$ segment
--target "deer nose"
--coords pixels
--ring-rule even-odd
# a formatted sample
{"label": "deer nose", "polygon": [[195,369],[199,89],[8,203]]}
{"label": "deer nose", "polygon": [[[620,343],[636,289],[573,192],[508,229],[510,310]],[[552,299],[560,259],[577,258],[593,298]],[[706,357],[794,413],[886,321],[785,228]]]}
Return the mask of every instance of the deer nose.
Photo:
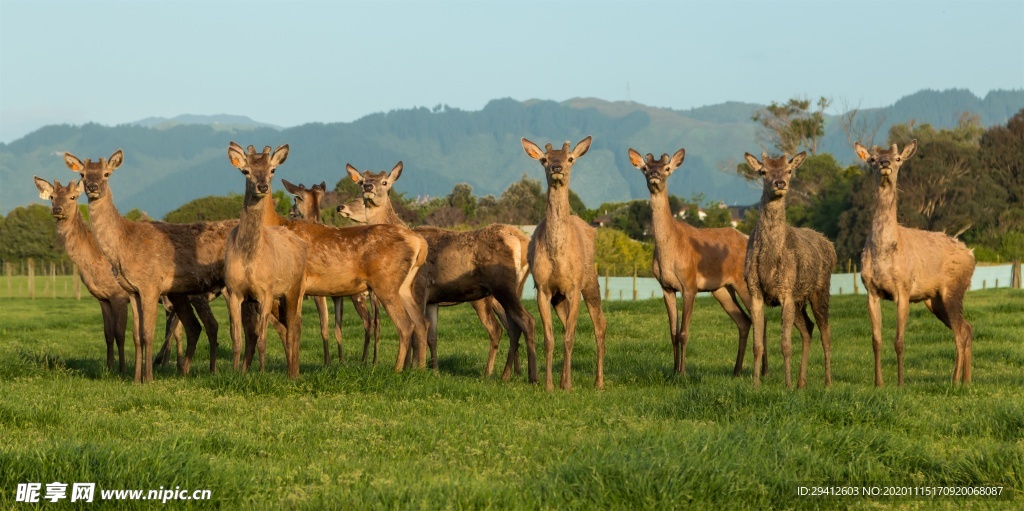
{"label": "deer nose", "polygon": [[256,188],[259,193],[267,193],[269,190],[269,185],[264,183],[260,183],[262,184],[258,184]]}
{"label": "deer nose", "polygon": [[87,184],[86,188],[88,192],[94,192],[98,191],[98,185],[94,183],[91,183]]}
{"label": "deer nose", "polygon": [[59,207],[53,207],[52,210],[52,214],[55,215],[59,215],[63,213],[63,208]]}
{"label": "deer nose", "polygon": [[879,161],[879,165],[882,167],[889,167],[891,162],[889,162],[891,161],[886,159],[882,159]]}
{"label": "deer nose", "polygon": [[781,190],[786,188],[787,184],[784,180],[779,179],[779,180],[772,181],[775,188]]}
{"label": "deer nose", "polygon": [[366,192],[372,192],[373,190],[373,185],[371,184],[364,184],[363,186],[363,190]]}

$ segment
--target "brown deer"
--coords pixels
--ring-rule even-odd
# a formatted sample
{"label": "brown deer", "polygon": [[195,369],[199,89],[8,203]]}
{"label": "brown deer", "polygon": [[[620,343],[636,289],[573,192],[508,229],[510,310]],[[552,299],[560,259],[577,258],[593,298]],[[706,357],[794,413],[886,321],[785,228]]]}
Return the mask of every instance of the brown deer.
{"label": "brown deer", "polygon": [[552,368],[554,341],[551,312],[552,304],[565,329],[563,370],[560,385],[562,389],[571,390],[571,361],[581,294],[593,322],[597,349],[596,387],[602,389],[604,384],[603,369],[605,346],[606,321],[601,306],[600,289],[596,271],[594,246],[596,231],[580,218],[571,214],[568,195],[571,170],[576,160],[586,154],[593,139],[588,135],[571,150],[568,140],[558,151],[549,143],[544,151],[524,137],[521,141],[526,154],[543,165],[548,189],[545,217],[537,226],[529,245],[529,260],[537,291],[538,306],[544,330],[546,365],[546,388],[553,391]]}
{"label": "brown deer", "polygon": [[[628,155],[632,165],[643,172],[651,196],[652,218],[651,230],[654,241],[653,274],[661,285],[669,318],[670,336],[673,345],[674,371],[679,374],[685,374],[687,342],[695,297],[698,292],[709,290],[737,326],[739,334],[738,351],[733,373],[737,377],[741,373],[751,321],[740,305],[741,301],[749,311],[751,300],[743,274],[748,236],[732,228],[714,228],[700,229],[675,219],[669,204],[667,181],[674,170],[680,167],[685,157],[685,149],[680,149],[670,157],[666,153],[656,160],[649,152],[644,159],[636,150],[629,148]],[[682,293],[683,304],[681,319],[677,315],[676,292]],[[767,371],[767,360],[762,358],[762,371]]]}
{"label": "brown deer", "polygon": [[[295,378],[299,372],[299,345],[301,341],[301,313],[304,290],[306,259],[306,245],[299,237],[283,226],[264,227],[263,216],[270,198],[270,183],[276,168],[286,160],[289,150],[288,145],[279,146],[272,154],[268,145],[260,154],[250,145],[247,152],[232,142],[228,150],[229,160],[245,175],[246,185],[243,206],[238,225],[231,232],[226,243],[224,278],[230,320],[235,370],[239,368],[243,331],[242,302],[249,298],[258,304],[255,347],[260,350],[261,371],[264,366],[265,338],[272,307],[278,306],[278,317],[287,332],[284,341],[288,377]],[[252,343],[247,343],[244,368],[249,368],[252,358]]]}
{"label": "brown deer", "polygon": [[367,224],[366,211],[364,201],[361,197],[356,199],[352,199],[337,207],[337,212],[343,217],[359,224]]}
{"label": "brown deer", "polygon": [[886,150],[875,146],[869,151],[858,142],[854,145],[857,155],[869,164],[877,186],[877,197],[871,230],[868,234],[862,254],[862,278],[868,293],[868,306],[875,363],[875,386],[882,387],[881,356],[882,330],[881,299],[895,301],[897,310],[895,346],[898,369],[898,385],[903,385],[904,377],[903,365],[904,335],[909,313],[909,304],[923,301],[931,313],[953,331],[956,348],[956,358],[952,381],[956,383],[971,383],[973,329],[963,316],[963,301],[975,268],[974,254],[963,243],[940,232],[932,232],[900,226],[897,221],[897,182],[900,167],[916,152],[917,143],[914,139],[899,152],[896,144]]}
{"label": "brown deer", "polygon": [[[808,301],[819,327],[825,362],[825,386],[831,385],[831,335],[828,321],[829,311],[831,272],[836,263],[837,257],[833,244],[821,234],[811,229],[793,227],[786,223],[786,198],[793,172],[801,166],[807,156],[804,151],[790,159],[786,153],[777,158],[770,158],[764,153],[761,161],[749,153],[745,154],[746,163],[763,177],[763,192],[760,204],[758,221],[748,241],[744,273],[751,298],[751,317],[754,328],[754,359],[759,360],[764,352],[766,323],[764,317],[764,306],[782,306],[782,333],[781,344],[784,361],[786,386],[791,389],[791,333],[794,321],[802,339],[802,350],[798,389],[806,386],[806,374],[813,324],[807,314],[806,307]],[[754,363],[754,385],[759,387],[761,367]]]}
{"label": "brown deer", "polygon": [[[168,295],[179,318],[184,324],[188,342],[182,373],[188,373],[200,329],[187,295],[218,291],[223,286],[224,242],[233,226],[232,222],[213,222],[189,224],[172,224],[161,222],[128,222],[118,212],[108,185],[108,177],[123,163],[123,151],[117,150],[108,160],[101,158],[96,163],[88,159],[84,162],[70,153],[65,153],[65,163],[71,170],[80,173],[88,199],[92,231],[100,249],[113,266],[119,282],[132,299],[134,323],[139,330],[136,342],[135,382],[152,381],[153,343],[156,317],[161,295]],[[210,371],[216,371],[216,341],[211,337]]]}
{"label": "brown deer", "polygon": [[[438,363],[436,354],[438,306],[470,302],[487,330],[490,338],[490,350],[485,370],[486,376],[492,374],[503,324],[509,334],[510,348],[503,379],[509,379],[518,357],[518,341],[521,334],[526,336],[530,382],[536,381],[535,325],[532,317],[522,304],[520,297],[529,270],[526,255],[528,239],[520,229],[511,226],[496,224],[469,231],[455,231],[427,226],[415,227],[414,232],[426,238],[429,249],[427,261],[417,277],[415,288],[418,303],[426,310],[429,328],[428,339],[434,369]],[[402,174],[403,165],[400,161],[390,172],[360,172],[350,164],[345,165],[348,176],[363,188],[364,212],[368,224],[406,225],[395,212],[388,193]],[[496,313],[501,324],[495,321]]]}
{"label": "brown deer", "polygon": [[395,372],[403,370],[412,341],[416,339],[416,365],[421,368],[426,367],[426,320],[413,295],[413,284],[419,269],[427,259],[427,241],[406,227],[390,225],[359,226],[339,228],[303,221],[291,221],[278,215],[269,201],[264,201],[267,205],[264,210],[263,225],[268,226],[284,225],[307,244],[305,292],[314,296],[351,296],[370,290],[378,299],[396,326],[400,340]]}
{"label": "brown deer", "polygon": [[[325,181],[307,188],[303,184],[295,185],[282,178],[282,183],[287,191],[294,196],[295,203],[293,208],[296,218],[322,224],[320,206],[326,191]],[[377,347],[379,343],[379,303],[372,299],[369,300],[373,308],[373,316],[367,308],[369,293],[365,292],[349,297],[363,324],[364,332],[364,343],[363,362],[366,363],[368,346],[372,335],[374,339],[374,354],[373,363],[376,364]],[[330,363],[329,337],[328,333],[329,315],[325,297],[318,296],[314,298],[321,324],[321,336],[323,341],[325,365]],[[332,297],[335,315],[334,335],[337,343],[339,361],[342,361],[342,342],[343,304],[342,297]]]}

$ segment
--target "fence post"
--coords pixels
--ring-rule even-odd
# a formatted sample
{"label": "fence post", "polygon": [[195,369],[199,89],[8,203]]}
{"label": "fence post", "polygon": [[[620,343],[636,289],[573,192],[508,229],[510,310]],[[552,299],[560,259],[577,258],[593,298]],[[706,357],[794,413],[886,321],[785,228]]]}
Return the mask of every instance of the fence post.
{"label": "fence post", "polygon": [[604,300],[610,300],[609,276],[609,270],[606,266],[605,277],[605,295]]}
{"label": "fence post", "polygon": [[633,299],[635,302],[638,298],[637,279],[637,266],[634,262],[633,283],[632,281],[633,287],[632,286],[633,295]]}
{"label": "fence post", "polygon": [[13,285],[12,281],[13,265],[9,262],[5,262],[4,266],[6,275],[7,286],[8,294],[8,298],[13,298]]}
{"label": "fence post", "polygon": [[1021,289],[1022,285],[1021,259],[1017,259],[1013,261],[1011,272],[1011,288],[1017,289]]}
{"label": "fence post", "polygon": [[853,294],[855,295],[859,294],[858,291],[858,277],[859,273],[857,270],[857,268],[855,264],[853,267],[852,277],[853,283]]}
{"label": "fence post", "polygon": [[28,257],[26,264],[27,264],[28,284],[28,288],[30,299],[35,299],[34,275],[35,268],[34,259]]}

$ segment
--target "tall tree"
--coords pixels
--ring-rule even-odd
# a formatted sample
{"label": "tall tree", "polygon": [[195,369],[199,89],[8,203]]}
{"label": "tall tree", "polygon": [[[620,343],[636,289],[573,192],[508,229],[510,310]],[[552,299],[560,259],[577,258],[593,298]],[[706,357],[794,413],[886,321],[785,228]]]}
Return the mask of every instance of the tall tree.
{"label": "tall tree", "polygon": [[772,147],[783,153],[794,155],[803,147],[813,155],[817,154],[819,142],[824,135],[824,111],[831,105],[831,99],[820,97],[812,109],[811,101],[807,99],[793,98],[782,104],[773,101],[769,106],[754,113],[751,119],[762,125],[757,133],[758,141],[765,150]]}

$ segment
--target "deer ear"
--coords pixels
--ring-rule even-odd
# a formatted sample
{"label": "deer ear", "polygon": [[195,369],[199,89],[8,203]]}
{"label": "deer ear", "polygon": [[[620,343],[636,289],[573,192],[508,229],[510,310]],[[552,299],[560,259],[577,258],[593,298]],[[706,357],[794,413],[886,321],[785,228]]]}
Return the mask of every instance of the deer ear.
{"label": "deer ear", "polygon": [[803,163],[806,157],[806,152],[801,152],[788,161],[790,170],[795,170],[799,168]]}
{"label": "deer ear", "polygon": [[249,161],[243,148],[234,142],[232,141],[229,146],[228,151],[228,156],[229,160],[233,166],[239,169],[244,169]]}
{"label": "deer ear", "polygon": [[74,190],[79,194],[84,193],[85,189],[84,180],[80,179],[75,183],[75,187]]}
{"label": "deer ear", "polygon": [[277,166],[283,164],[286,160],[289,153],[289,147],[287,143],[278,147],[274,152],[271,158],[271,164],[276,167]]}
{"label": "deer ear", "polygon": [[916,139],[914,139],[905,146],[901,154],[901,160],[905,161],[912,157],[916,153],[917,143]]}
{"label": "deer ear", "polygon": [[542,150],[534,143],[525,138],[522,138],[522,145],[527,155],[536,160],[539,160],[545,156],[545,152]]}
{"label": "deer ear", "polygon": [[393,182],[399,179],[403,170],[404,166],[402,161],[399,161],[388,174],[388,178]]}
{"label": "deer ear", "polygon": [[84,165],[80,159],[70,153],[66,152],[64,156],[67,167],[73,171],[81,173],[84,172]]}
{"label": "deer ear", "polygon": [[107,170],[112,171],[117,169],[123,162],[123,152],[120,148],[112,154],[108,160],[107,166]]}
{"label": "deer ear", "polygon": [[744,157],[747,164],[751,169],[757,172],[761,171],[764,165],[754,156],[749,153],[745,153]]}
{"label": "deer ear", "polygon": [[357,169],[352,166],[353,165],[346,163],[346,171],[352,181],[358,183],[362,180],[362,176]]}
{"label": "deer ear", "polygon": [[572,153],[575,158],[579,158],[586,154],[590,147],[592,142],[592,136],[588,136],[582,140],[573,148]]}
{"label": "deer ear", "polygon": [[674,153],[669,162],[670,170],[674,170],[680,166],[685,158],[685,149],[681,149]]}
{"label": "deer ear", "polygon": [[631,165],[632,165],[638,169],[642,169],[644,167],[645,163],[642,156],[635,150],[629,147],[628,154]]}
{"label": "deer ear", "polygon": [[855,142],[854,148],[857,155],[862,161],[868,161],[870,157],[870,153],[867,148],[866,148],[858,142]]}
{"label": "deer ear", "polygon": [[292,194],[298,197],[303,188],[295,185],[284,179],[280,180],[288,193]]}
{"label": "deer ear", "polygon": [[39,195],[41,199],[45,200],[49,200],[52,198],[53,190],[53,186],[47,181],[36,176],[34,176],[34,181],[36,186],[40,193]]}

